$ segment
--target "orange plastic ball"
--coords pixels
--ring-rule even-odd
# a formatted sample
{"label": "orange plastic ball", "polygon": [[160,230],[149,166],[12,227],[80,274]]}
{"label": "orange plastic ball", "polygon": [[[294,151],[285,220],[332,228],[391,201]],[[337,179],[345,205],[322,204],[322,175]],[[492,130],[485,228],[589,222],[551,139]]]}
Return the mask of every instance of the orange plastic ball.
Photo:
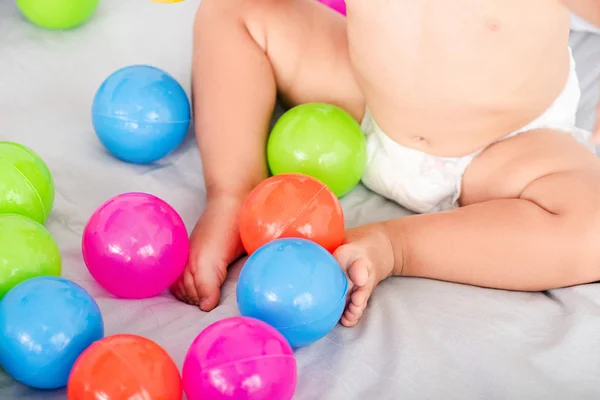
{"label": "orange plastic ball", "polygon": [[342,244],[344,237],[344,220],[342,208],[337,197],[326,185],[314,178],[300,174],[281,174],[269,178],[254,188],[245,201],[240,214],[239,227],[242,242],[247,253],[251,254],[261,246],[275,239],[292,237],[308,239],[320,245],[332,253]]}
{"label": "orange plastic ball", "polygon": [[83,352],[77,360],[70,374],[67,389],[67,399],[72,400],[111,400],[134,399],[171,400],[182,400],[183,394],[181,376],[174,362],[164,349],[151,340],[136,335],[122,334],[107,337],[94,343]]}

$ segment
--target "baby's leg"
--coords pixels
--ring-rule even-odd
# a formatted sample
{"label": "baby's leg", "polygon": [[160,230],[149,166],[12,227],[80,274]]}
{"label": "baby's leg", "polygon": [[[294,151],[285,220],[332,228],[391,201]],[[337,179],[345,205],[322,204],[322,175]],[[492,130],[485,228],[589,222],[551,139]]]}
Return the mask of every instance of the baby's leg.
{"label": "baby's leg", "polygon": [[217,305],[228,265],[243,253],[237,225],[237,214],[246,194],[267,175],[265,144],[277,92],[289,105],[317,101],[340,105],[359,120],[364,110],[362,96],[355,82],[349,61],[346,34],[346,20],[340,15],[314,0],[203,0],[198,10],[194,30],[193,89],[196,133],[202,159],[208,199],[206,208],[192,234],[189,264],[185,272],[172,288],[175,297],[192,304],[199,304],[202,310],[210,310]]}
{"label": "baby's leg", "polygon": [[342,321],[346,325],[354,325],[360,318],[372,289],[381,280],[391,275],[421,277],[508,290],[538,291],[592,282],[600,279],[600,159],[567,134],[544,130],[525,133],[493,145],[474,160],[465,173],[463,184],[462,208],[447,212],[406,217],[364,227],[349,232],[350,244],[340,247],[336,255],[343,263],[357,287]]}

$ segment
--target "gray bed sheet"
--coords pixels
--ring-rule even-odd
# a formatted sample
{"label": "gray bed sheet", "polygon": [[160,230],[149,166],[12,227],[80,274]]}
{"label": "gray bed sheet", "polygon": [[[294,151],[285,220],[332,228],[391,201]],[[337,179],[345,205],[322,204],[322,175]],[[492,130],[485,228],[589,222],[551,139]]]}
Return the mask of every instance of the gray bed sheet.
{"label": "gray bed sheet", "polygon": [[[85,286],[97,300],[105,318],[106,334],[131,333],[145,336],[161,344],[181,367],[186,349],[198,333],[210,323],[236,314],[235,285],[237,268],[232,268],[219,308],[207,314],[178,302],[167,293],[155,298],[138,301],[116,300],[99,287],[88,274],[80,253],[80,236],[88,217],[102,201],[124,191],[144,191],[156,194],[175,206],[190,230],[204,206],[204,188],[199,155],[191,136],[177,152],[153,166],[134,166],[119,162],[106,153],[95,138],[90,121],[90,107],[95,90],[109,73],[127,64],[149,63],[171,72],[186,88],[190,88],[191,34],[193,15],[200,0],[189,0],[173,5],[158,4],[143,0],[103,0],[93,20],[76,31],[59,33],[37,29],[21,20],[11,0],[0,1],[0,139],[18,141],[35,149],[48,162],[56,182],[56,205],[47,225],[62,249],[65,276]],[[520,293],[491,290],[429,280],[395,278],[384,282],[373,296],[363,321],[353,329],[338,327],[324,339],[297,352],[299,379],[297,400],[386,399],[600,399],[600,285],[594,284],[542,293]],[[573,32],[572,42],[584,91],[578,123],[588,129],[593,125],[600,67],[600,36]],[[402,209],[361,187],[342,200],[349,226],[406,214]],[[0,399],[65,399],[64,391],[41,392],[29,390],[0,372]]]}

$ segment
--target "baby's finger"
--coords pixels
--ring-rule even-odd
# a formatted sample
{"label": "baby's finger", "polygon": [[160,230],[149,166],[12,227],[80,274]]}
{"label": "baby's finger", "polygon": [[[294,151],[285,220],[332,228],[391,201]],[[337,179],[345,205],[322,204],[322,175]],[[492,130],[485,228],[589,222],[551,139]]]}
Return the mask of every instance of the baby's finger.
{"label": "baby's finger", "polygon": [[183,275],[183,286],[185,291],[184,300],[186,303],[197,306],[199,303],[199,298],[194,279],[194,277],[188,269],[186,269]]}
{"label": "baby's finger", "polygon": [[352,264],[358,257],[353,245],[346,244],[339,247],[333,254],[336,259],[344,271],[345,273]]}
{"label": "baby's finger", "polygon": [[359,258],[354,262],[352,264],[348,269],[347,275],[354,284],[358,286],[363,286],[367,284],[369,278],[369,274],[372,268],[367,260],[363,258]]}

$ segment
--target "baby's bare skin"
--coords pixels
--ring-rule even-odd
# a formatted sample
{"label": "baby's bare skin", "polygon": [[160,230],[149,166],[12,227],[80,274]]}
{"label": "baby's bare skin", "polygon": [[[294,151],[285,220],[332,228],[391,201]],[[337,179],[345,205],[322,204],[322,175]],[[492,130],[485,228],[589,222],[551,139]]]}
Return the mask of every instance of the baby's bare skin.
{"label": "baby's bare skin", "polygon": [[[267,175],[264,151],[270,117],[277,93],[290,105],[316,101],[340,105],[360,121],[367,105],[381,128],[398,143],[437,156],[461,156],[482,148],[537,118],[559,96],[569,73],[569,9],[558,0],[460,0],[456,1],[372,0],[347,0],[348,20],[313,0],[203,0],[197,15],[193,77],[197,132],[207,186],[208,205],[194,232],[188,268],[172,289],[176,297],[207,311],[216,307],[228,264],[243,254],[237,224],[237,213],[246,194]],[[600,239],[600,163],[594,155],[567,135],[537,129],[491,146],[475,159],[464,175],[460,209],[448,212],[407,217],[347,230],[346,243],[334,254],[354,285],[342,323],[348,327],[357,323],[375,286],[390,275],[415,276],[511,290],[542,290],[600,280],[600,254],[595,250]],[[599,7],[587,0],[571,0],[569,4],[596,12]]]}
{"label": "baby's bare skin", "polygon": [[552,104],[564,87],[569,71],[568,47],[570,12],[558,0],[485,0],[429,1],[349,0],[347,6],[349,11],[348,36],[351,60],[368,106],[381,129],[399,143],[438,156],[461,156],[480,149],[497,139],[526,125],[540,115]]}

